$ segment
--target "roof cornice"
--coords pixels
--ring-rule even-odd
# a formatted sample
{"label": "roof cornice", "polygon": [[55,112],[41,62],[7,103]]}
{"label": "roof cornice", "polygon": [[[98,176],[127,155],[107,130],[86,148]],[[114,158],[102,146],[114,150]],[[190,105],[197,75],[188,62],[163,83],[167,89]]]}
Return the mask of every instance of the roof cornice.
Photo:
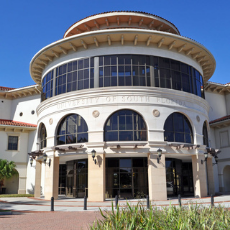
{"label": "roof cornice", "polygon": [[33,86],[28,86],[20,88],[17,88],[6,91],[2,91],[2,93],[0,90],[0,97],[9,98],[19,98],[28,96],[37,95],[41,93],[41,89],[39,85],[31,85]]}

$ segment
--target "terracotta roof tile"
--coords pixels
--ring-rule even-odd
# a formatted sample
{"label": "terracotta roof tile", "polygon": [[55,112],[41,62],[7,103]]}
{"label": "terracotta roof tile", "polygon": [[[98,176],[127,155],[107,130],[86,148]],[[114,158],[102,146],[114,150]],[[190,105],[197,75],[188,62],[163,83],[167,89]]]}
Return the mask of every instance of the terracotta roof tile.
{"label": "terracotta roof tile", "polygon": [[223,121],[228,120],[230,119],[230,115],[228,115],[223,117],[222,117],[209,122],[209,124],[211,124]]}
{"label": "terracotta roof tile", "polygon": [[2,119],[0,119],[0,125],[4,125],[15,126],[30,127],[36,127],[38,126],[33,124],[22,122],[17,121]]}
{"label": "terracotta roof tile", "polygon": [[15,89],[16,88],[12,88],[0,86],[0,90],[3,91],[7,91]]}

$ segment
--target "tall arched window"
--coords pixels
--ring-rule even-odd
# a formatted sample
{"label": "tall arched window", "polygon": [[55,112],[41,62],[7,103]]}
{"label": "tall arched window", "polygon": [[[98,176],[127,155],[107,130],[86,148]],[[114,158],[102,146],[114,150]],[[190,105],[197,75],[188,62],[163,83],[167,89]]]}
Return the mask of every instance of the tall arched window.
{"label": "tall arched window", "polygon": [[192,129],[190,123],[187,118],[187,117],[180,113],[174,112],[176,113],[172,113],[166,120],[164,126],[164,140],[170,142],[178,142],[189,143],[193,143],[193,136]]}
{"label": "tall arched window", "polygon": [[46,142],[47,134],[45,126],[43,123],[41,123],[40,128],[39,135],[40,143],[40,147],[41,149],[45,148],[47,143]]}
{"label": "tall arched window", "polygon": [[104,141],[146,141],[147,139],[147,132],[146,125],[142,117],[137,113],[131,110],[121,110],[112,114],[108,119],[105,124],[104,131]]}
{"label": "tall arched window", "polygon": [[88,128],[86,123],[84,119],[79,115],[75,114],[71,114],[71,115],[66,116],[61,122],[58,128],[57,135],[57,145],[69,144],[74,143],[88,142]]}
{"label": "tall arched window", "polygon": [[203,144],[207,146],[208,147],[209,147],[209,143],[208,136],[207,126],[206,122],[204,122],[203,127]]}

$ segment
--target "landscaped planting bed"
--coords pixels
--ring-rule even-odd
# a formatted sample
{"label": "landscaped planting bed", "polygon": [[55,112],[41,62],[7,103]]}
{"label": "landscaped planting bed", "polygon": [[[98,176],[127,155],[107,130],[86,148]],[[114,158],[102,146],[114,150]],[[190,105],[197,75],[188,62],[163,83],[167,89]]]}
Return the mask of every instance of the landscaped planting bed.
{"label": "landscaped planting bed", "polygon": [[113,229],[126,229],[133,230],[144,229],[148,230],[153,229],[169,230],[170,229],[190,229],[195,229],[199,230],[204,229],[230,229],[230,215],[229,211],[225,208],[220,206],[218,207],[207,207],[200,205],[190,205],[181,207],[177,206],[170,206],[166,208],[159,208],[151,206],[149,210],[144,207],[140,204],[135,206],[131,206],[127,204],[128,208],[121,208],[117,207],[117,211],[112,206],[112,211],[100,212],[104,219],[95,221],[93,225],[90,229],[100,230]]}

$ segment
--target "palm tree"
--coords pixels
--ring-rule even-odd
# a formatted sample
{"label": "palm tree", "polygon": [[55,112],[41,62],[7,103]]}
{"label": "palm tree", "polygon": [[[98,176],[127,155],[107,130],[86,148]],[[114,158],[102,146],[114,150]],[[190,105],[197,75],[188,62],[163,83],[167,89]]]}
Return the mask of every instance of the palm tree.
{"label": "palm tree", "polygon": [[4,159],[0,159],[0,192],[1,190],[1,186],[3,183],[3,179],[8,179],[10,178],[14,175],[18,173],[16,169],[15,170],[16,164],[12,161],[10,161],[10,162]]}

